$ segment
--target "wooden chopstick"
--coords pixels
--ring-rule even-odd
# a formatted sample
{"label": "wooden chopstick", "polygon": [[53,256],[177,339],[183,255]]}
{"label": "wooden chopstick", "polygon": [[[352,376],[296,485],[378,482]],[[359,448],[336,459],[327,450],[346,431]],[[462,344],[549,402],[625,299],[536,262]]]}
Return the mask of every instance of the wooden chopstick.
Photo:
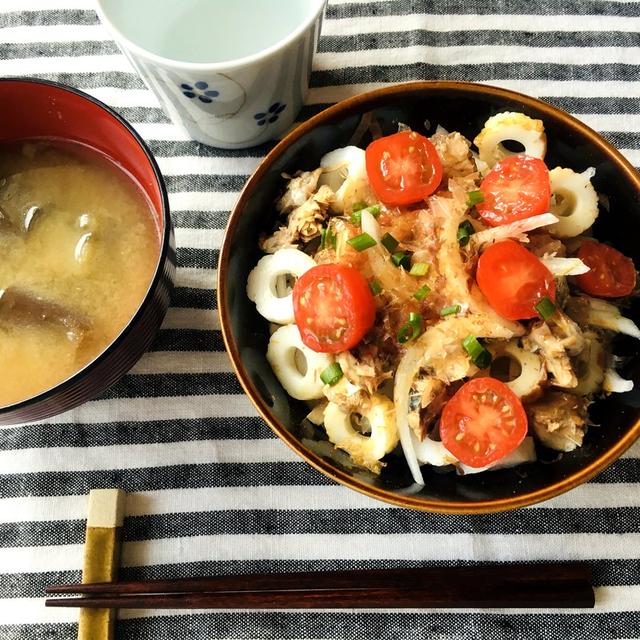
{"label": "wooden chopstick", "polygon": [[557,564],[514,564],[465,567],[400,569],[247,575],[53,586],[46,589],[47,594],[87,594],[77,598],[64,597],[46,600],[45,605],[63,607],[165,608],[283,609],[300,608],[458,608],[463,607],[520,608],[592,608],[595,602],[589,565],[570,562]]}

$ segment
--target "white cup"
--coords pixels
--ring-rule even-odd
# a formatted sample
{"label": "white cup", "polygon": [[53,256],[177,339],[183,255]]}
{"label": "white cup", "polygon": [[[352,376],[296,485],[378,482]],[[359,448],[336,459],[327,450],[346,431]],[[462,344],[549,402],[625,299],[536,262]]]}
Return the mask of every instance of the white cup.
{"label": "white cup", "polygon": [[[291,126],[304,101],[308,88],[312,59],[317,46],[326,0],[308,0],[309,11],[302,22],[284,38],[260,52],[230,61],[218,62],[185,62],[164,57],[146,49],[125,34],[118,24],[116,11],[122,11],[122,0],[96,0],[98,13],[102,22],[111,32],[118,45],[146,84],[156,95],[168,116],[194,140],[211,146],[230,149],[250,147],[280,136]],[[220,14],[224,13],[226,4],[235,0],[218,2]],[[279,11],[279,0],[273,0],[273,11]],[[248,37],[239,32],[237,38]]]}

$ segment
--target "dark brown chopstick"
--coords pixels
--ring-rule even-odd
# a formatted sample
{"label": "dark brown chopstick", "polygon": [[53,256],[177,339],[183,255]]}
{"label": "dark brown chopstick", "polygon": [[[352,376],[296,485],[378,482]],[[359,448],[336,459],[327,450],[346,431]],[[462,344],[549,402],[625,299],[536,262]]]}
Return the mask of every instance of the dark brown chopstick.
{"label": "dark brown chopstick", "polygon": [[462,607],[495,608],[589,608],[594,606],[594,594],[590,582],[590,569],[586,564],[569,562],[558,564],[517,564],[464,567],[399,569],[225,576],[220,577],[53,586],[46,589],[49,594],[87,594],[82,597],[47,599],[46,606],[117,608],[213,608],[236,609],[347,608],[458,608]]}

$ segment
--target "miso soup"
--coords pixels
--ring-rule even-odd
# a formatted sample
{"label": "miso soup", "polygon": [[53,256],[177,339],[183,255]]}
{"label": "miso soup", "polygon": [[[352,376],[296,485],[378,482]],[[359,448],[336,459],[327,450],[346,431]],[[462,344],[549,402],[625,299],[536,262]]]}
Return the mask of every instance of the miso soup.
{"label": "miso soup", "polygon": [[0,406],[5,406],[34,396],[65,380],[95,358],[116,338],[138,309],[150,285],[159,255],[159,233],[150,202],[133,178],[99,152],[83,145],[42,139],[0,145]]}

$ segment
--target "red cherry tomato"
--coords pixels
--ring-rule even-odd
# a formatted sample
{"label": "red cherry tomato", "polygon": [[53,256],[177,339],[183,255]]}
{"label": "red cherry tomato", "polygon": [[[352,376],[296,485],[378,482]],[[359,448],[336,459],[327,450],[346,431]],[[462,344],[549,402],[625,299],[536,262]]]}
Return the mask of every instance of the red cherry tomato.
{"label": "red cherry tomato", "polygon": [[615,249],[607,245],[593,241],[586,241],[581,246],[577,255],[591,270],[587,273],[576,276],[576,283],[582,290],[591,295],[602,297],[619,297],[629,295],[636,286],[636,271],[633,261]]}
{"label": "red cherry tomato", "polygon": [[550,182],[548,169],[542,160],[529,156],[520,154],[507,157],[495,165],[483,180],[480,187],[484,200],[475,207],[487,225],[496,226],[548,212],[550,197]]}
{"label": "red cherry tomato", "polygon": [[440,184],[442,177],[442,165],[434,145],[425,137],[411,131],[405,131],[377,139],[366,148],[366,167],[369,180],[373,189],[382,202],[389,205],[405,205],[419,202],[434,192]]}
{"label": "red cherry tomato", "polygon": [[528,425],[526,414],[518,397],[502,382],[493,378],[475,378],[464,384],[446,404],[441,414],[440,427],[440,435],[445,448],[463,463],[472,467],[483,467],[500,459],[515,449],[526,436]]}
{"label": "red cherry tomato", "polygon": [[375,322],[375,302],[367,282],[363,275],[355,268],[341,264],[324,264],[313,267],[298,279],[293,289],[293,300],[295,320],[305,345],[317,352],[336,353],[352,348],[360,341]]}
{"label": "red cherry tomato", "polygon": [[476,279],[479,287],[495,311],[506,319],[517,320],[532,318],[538,315],[535,306],[544,296],[555,302],[555,282],[552,274],[538,258],[514,240],[506,240],[488,247],[480,257],[477,268]]}

